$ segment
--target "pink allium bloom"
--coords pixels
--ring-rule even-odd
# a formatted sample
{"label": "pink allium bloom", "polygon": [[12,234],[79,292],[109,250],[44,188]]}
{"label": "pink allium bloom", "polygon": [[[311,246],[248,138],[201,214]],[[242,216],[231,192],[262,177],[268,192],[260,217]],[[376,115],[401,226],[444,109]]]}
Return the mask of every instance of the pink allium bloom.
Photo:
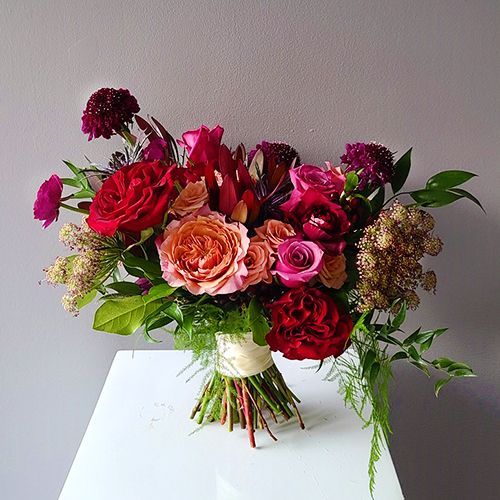
{"label": "pink allium bloom", "polygon": [[337,194],[341,194],[344,188],[345,182],[345,177],[339,167],[332,166],[329,162],[326,162],[327,169],[314,165],[304,164],[290,170],[290,175],[291,181],[296,189],[301,192],[305,192],[307,189],[312,188],[321,193],[327,196]]}
{"label": "pink allium bloom", "polygon": [[101,88],[92,94],[88,101],[82,116],[82,132],[89,135],[88,141],[101,136],[108,139],[116,133],[121,131],[128,123],[132,122],[134,114],[138,113],[140,108],[135,97],[126,89]]}
{"label": "pink allium bloom", "polygon": [[160,138],[150,140],[149,145],[144,148],[143,153],[143,157],[145,161],[166,160],[167,158],[167,149],[168,145],[166,141]]}
{"label": "pink allium bloom", "polygon": [[192,163],[196,164],[201,163],[207,163],[213,161],[218,161],[221,141],[224,130],[220,125],[216,125],[213,129],[209,129],[207,126],[203,125],[201,127],[195,130],[186,131],[182,136],[182,140],[177,141],[180,146],[186,148],[188,156]]}
{"label": "pink allium bloom", "polygon": [[54,173],[49,179],[43,182],[38,191],[37,194],[33,209],[35,219],[44,221],[43,227],[46,228],[58,218],[63,186],[61,179]]}
{"label": "pink allium bloom", "polygon": [[279,280],[286,286],[290,288],[298,287],[308,282],[320,273],[323,265],[323,258],[324,252],[317,244],[311,241],[305,241],[298,238],[293,238],[285,241],[278,248],[278,260],[275,269],[272,273],[278,276]]}
{"label": "pink allium bloom", "polygon": [[157,240],[157,245],[164,279],[172,286],[178,287],[185,286],[189,292],[195,295],[206,293],[210,295],[228,294],[241,290],[244,281],[248,274],[245,259],[250,243],[245,226],[239,223],[227,223],[224,216],[216,212],[212,212],[205,206],[200,210],[179,220],[172,221]]}

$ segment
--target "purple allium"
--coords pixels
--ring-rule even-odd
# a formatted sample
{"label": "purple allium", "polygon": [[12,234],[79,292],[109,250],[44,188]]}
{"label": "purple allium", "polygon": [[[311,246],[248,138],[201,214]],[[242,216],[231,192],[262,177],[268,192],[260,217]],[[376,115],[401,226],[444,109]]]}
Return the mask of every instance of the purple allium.
{"label": "purple allium", "polygon": [[265,159],[268,160],[273,159],[277,163],[283,162],[289,167],[295,158],[297,158],[296,165],[300,164],[300,159],[297,151],[293,147],[286,143],[282,142],[271,142],[263,141],[249,152],[248,159],[249,164],[251,163],[258,150],[262,150]]}
{"label": "purple allium", "polygon": [[38,191],[37,194],[33,209],[35,219],[44,221],[43,227],[46,228],[58,218],[63,186],[61,179],[54,173],[49,179],[43,182]]}
{"label": "purple allium", "polygon": [[362,143],[346,144],[346,153],[340,157],[342,163],[347,165],[346,172],[355,171],[358,173],[360,180],[359,186],[361,190],[369,184],[373,187],[383,185],[391,180],[394,170],[394,154],[387,148],[381,144],[371,142],[369,143]]}
{"label": "purple allium", "polygon": [[88,141],[101,136],[108,139],[114,134],[121,131],[126,125],[132,121],[134,114],[138,113],[140,108],[135,97],[126,89],[101,88],[92,94],[88,101],[82,116],[82,132],[89,135]]}

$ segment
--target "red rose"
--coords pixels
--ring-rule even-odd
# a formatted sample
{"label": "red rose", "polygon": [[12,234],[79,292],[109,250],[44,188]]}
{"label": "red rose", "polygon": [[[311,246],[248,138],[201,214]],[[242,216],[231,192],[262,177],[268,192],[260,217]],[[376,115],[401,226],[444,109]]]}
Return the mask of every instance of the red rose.
{"label": "red rose", "polygon": [[342,253],[346,245],[344,239],[344,235],[349,231],[350,223],[345,212],[340,205],[331,201],[326,196],[315,190],[310,188],[303,192],[297,190],[293,191],[290,199],[279,207],[295,225],[297,229],[301,228],[306,237],[311,240],[317,242],[331,254],[334,255]]}
{"label": "red rose", "polygon": [[137,233],[149,227],[162,223],[164,216],[168,209],[169,202],[176,193],[174,186],[178,168],[174,165],[167,165],[159,160],[152,162],[141,162],[129,165],[123,167],[105,181],[90,205],[90,214],[87,220],[88,225],[95,231],[105,236],[113,236],[117,230]]}
{"label": "red rose", "polygon": [[273,326],[265,338],[272,351],[280,351],[287,359],[310,359],[321,360],[330,356],[339,357],[349,345],[349,339],[353,326],[351,317],[342,311],[331,296],[315,288],[310,288],[304,287],[292,289],[270,305]]}
{"label": "red rose", "polygon": [[185,132],[182,136],[182,140],[177,141],[180,146],[186,148],[189,159],[195,164],[212,162],[213,161],[217,162],[219,158],[219,151],[224,130],[221,126],[218,125],[212,129],[210,129],[203,124],[200,128]]}

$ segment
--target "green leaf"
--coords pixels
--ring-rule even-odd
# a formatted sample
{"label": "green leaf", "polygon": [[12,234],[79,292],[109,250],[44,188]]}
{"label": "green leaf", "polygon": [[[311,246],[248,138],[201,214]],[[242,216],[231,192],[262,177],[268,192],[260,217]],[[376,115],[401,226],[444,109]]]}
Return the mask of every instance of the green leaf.
{"label": "green leaf", "polygon": [[362,376],[365,377],[367,373],[368,374],[370,369],[376,358],[376,354],[373,350],[369,349],[366,353],[363,359],[362,366]]}
{"label": "green leaf", "polygon": [[433,176],[427,181],[426,186],[427,189],[438,190],[446,190],[454,187],[464,183],[477,175],[470,172],[459,170],[446,170],[448,171],[443,171]]}
{"label": "green leaf", "polygon": [[391,362],[402,359],[406,359],[408,358],[408,354],[404,351],[401,351],[397,352],[392,356],[390,360]]}
{"label": "green leaf", "polygon": [[349,193],[353,191],[357,186],[359,181],[359,179],[358,175],[354,172],[348,172],[346,176],[346,180],[344,188],[344,193]]}
{"label": "green leaf", "polygon": [[81,309],[93,301],[96,296],[98,290],[94,289],[89,292],[83,297],[79,299],[77,299],[77,305],[78,309]]}
{"label": "green leaf", "polygon": [[394,170],[394,174],[391,181],[391,185],[394,195],[402,188],[406,181],[410,170],[411,164],[411,157],[412,147],[395,163]]}
{"label": "green leaf", "polygon": [[121,282],[116,282],[106,285],[106,287],[113,290],[122,295],[142,295],[142,290],[136,283],[123,281]]}
{"label": "green leaf", "polygon": [[408,349],[408,353],[411,358],[416,361],[420,362],[421,358],[421,356],[413,345],[410,345]]}
{"label": "green leaf", "polygon": [[477,198],[467,191],[463,189],[459,188],[454,188],[449,190],[452,192],[458,194],[467,199],[468,199],[480,207],[483,212],[486,213],[485,209]]}
{"label": "green leaf", "polygon": [[166,302],[146,318],[145,325],[145,331],[149,333],[152,330],[163,327],[175,321],[181,328],[183,324],[183,314],[178,304],[174,302]]}
{"label": "green leaf", "polygon": [[419,343],[417,344],[422,344],[426,342],[430,339],[434,339],[438,337],[444,333],[449,329],[446,328],[439,328],[441,329],[436,329],[422,332],[418,334],[414,340],[414,342]]}
{"label": "green leaf", "polygon": [[161,300],[151,301],[146,301],[143,296],[131,296],[127,297],[114,298],[106,300],[96,311],[93,326],[95,330],[124,335],[130,335],[136,331],[142,324],[145,318],[161,306]]}
{"label": "green leaf", "polygon": [[398,330],[400,327],[404,322],[406,318],[407,310],[407,306],[406,302],[402,302],[400,308],[398,312],[394,318],[391,323],[391,325],[394,330]]}
{"label": "green leaf", "polygon": [[430,377],[430,373],[428,368],[426,364],[423,361],[411,360],[410,359],[410,363],[417,368],[424,372],[427,376],[428,377]]}
{"label": "green leaf", "polygon": [[146,301],[155,300],[155,299],[164,298],[170,296],[176,289],[176,287],[172,287],[167,283],[164,283],[153,286],[149,291],[144,297]]}
{"label": "green leaf", "polygon": [[143,258],[135,256],[129,252],[125,252],[122,257],[124,266],[127,271],[132,275],[137,277],[141,277],[145,276],[150,279],[153,280],[159,277],[161,277],[162,273],[160,265],[158,262],[147,260]]}
{"label": "green leaf", "polygon": [[416,202],[426,207],[436,208],[444,206],[452,203],[463,197],[461,195],[451,192],[447,191],[433,190],[427,189],[424,189],[411,192],[410,195]]}
{"label": "green leaf", "polygon": [[385,186],[380,186],[375,195],[370,201],[372,214],[375,214],[379,212],[382,208],[384,204],[385,198]]}
{"label": "green leaf", "polygon": [[264,314],[262,305],[259,300],[255,297],[253,297],[250,302],[247,310],[249,325],[253,335],[253,341],[257,344],[261,346],[265,346],[266,342],[265,338],[270,329],[268,322]]}
{"label": "green leaf", "polygon": [[440,357],[442,358],[436,358],[436,359],[432,361],[433,366],[439,369],[446,369],[446,368],[454,363],[454,361],[450,359],[445,357]]}
{"label": "green leaf", "polygon": [[445,377],[447,378],[440,379],[436,382],[434,388],[435,395],[437,398],[442,387],[452,380],[452,377]]}
{"label": "green leaf", "polygon": [[415,339],[417,338],[420,333],[421,328],[420,327],[411,334],[403,341],[403,345],[406,346],[408,346],[414,343]]}
{"label": "green leaf", "polygon": [[376,361],[371,365],[370,372],[370,377],[369,375],[371,385],[374,386],[376,382],[380,369],[380,363]]}
{"label": "green leaf", "polygon": [[63,160],[63,162],[70,170],[75,176],[75,180],[78,184],[79,185],[73,187],[81,187],[81,188],[86,190],[90,188],[90,186],[87,178],[84,172],[79,168],[74,165],[70,162],[65,160]]}

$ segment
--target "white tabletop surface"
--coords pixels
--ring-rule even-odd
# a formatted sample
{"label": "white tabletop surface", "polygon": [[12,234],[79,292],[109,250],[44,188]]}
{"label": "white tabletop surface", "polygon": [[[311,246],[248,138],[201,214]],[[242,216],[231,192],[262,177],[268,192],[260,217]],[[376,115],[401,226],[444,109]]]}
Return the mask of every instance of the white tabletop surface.
{"label": "white tabletop surface", "polygon": [[[60,500],[285,500],[369,500],[367,467],[370,445],[371,429],[363,430],[357,416],[344,406],[335,383],[322,381],[320,374],[302,368],[312,364],[287,361],[276,355],[275,360],[290,386],[302,400],[300,407],[307,429],[301,431],[294,421],[272,426],[279,441],[273,443],[265,431],[256,431],[257,449],[250,449],[246,432],[237,427],[231,434],[219,424],[208,424],[193,434],[198,426],[188,418],[202,378],[186,382],[187,375],[176,376],[190,361],[190,354],[176,351],[119,351],[115,358],[94,412],[60,496]],[[403,498],[397,476],[389,453],[385,451],[379,463],[375,499],[394,500]]]}

